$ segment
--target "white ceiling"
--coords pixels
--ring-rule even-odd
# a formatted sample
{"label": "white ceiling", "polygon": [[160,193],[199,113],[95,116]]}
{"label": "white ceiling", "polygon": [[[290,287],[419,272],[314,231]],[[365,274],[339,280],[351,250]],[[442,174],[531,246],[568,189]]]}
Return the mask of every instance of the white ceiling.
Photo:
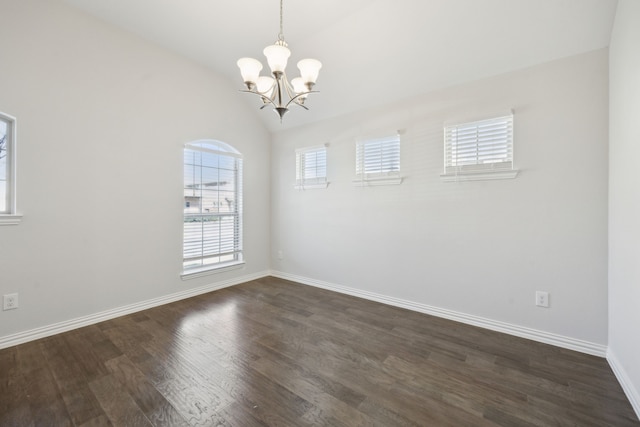
{"label": "white ceiling", "polygon": [[[274,130],[300,125],[347,113],[412,97],[419,94],[608,46],[618,0],[284,0],[284,34],[292,53],[288,67],[291,78],[296,74],[295,62],[305,57],[317,58],[324,63],[316,87],[321,93],[308,97],[309,111],[293,107],[281,126],[274,112],[264,110],[259,113],[267,128]],[[63,0],[106,21],[129,30],[207,66],[226,77],[240,90],[243,86],[235,60],[244,56],[256,57],[267,67],[261,50],[276,40],[279,29],[279,0]],[[257,109],[260,103],[256,96],[238,93]]]}

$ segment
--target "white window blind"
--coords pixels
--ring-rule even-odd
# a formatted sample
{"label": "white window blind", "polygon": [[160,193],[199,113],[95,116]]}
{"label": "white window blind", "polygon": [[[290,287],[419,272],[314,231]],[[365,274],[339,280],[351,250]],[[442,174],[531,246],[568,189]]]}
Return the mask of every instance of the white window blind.
{"label": "white window blind", "polygon": [[326,188],[327,184],[327,150],[326,146],[319,146],[296,150],[296,188],[302,189],[305,188]]}
{"label": "white window blind", "polygon": [[356,141],[356,171],[357,179],[354,183],[358,181],[376,180],[383,181],[387,179],[392,182],[387,183],[400,183],[399,175],[400,171],[400,136],[396,134],[391,136]]}
{"label": "white window blind", "polygon": [[448,126],[444,129],[445,149],[445,174],[453,174],[466,171],[509,170],[513,169],[513,115],[506,115],[500,117],[484,120]]}
{"label": "white window blind", "polygon": [[183,268],[185,272],[192,269],[215,268],[242,260],[242,159],[240,154],[229,145],[215,141],[188,143],[184,150],[184,208],[183,245]]}

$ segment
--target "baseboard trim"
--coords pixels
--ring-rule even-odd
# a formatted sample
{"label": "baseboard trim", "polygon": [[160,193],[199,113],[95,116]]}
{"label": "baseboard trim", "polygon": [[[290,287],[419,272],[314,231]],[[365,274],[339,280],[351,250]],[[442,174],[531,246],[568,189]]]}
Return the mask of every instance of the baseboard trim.
{"label": "baseboard trim", "polygon": [[613,352],[609,349],[606,356],[607,360],[623,390],[624,391],[638,418],[640,421],[640,391],[635,388],[632,381],[628,376],[625,370]]}
{"label": "baseboard trim", "polygon": [[118,317],[166,304],[225,288],[250,281],[262,278],[270,275],[269,271],[245,275],[224,281],[212,283],[207,285],[128,305],[65,321],[5,336],[0,338],[0,349],[11,347],[20,344],[87,326]]}
{"label": "baseboard trim", "polygon": [[288,280],[361,298],[444,318],[475,326],[524,338],[604,358],[607,354],[607,346],[547,332],[499,321],[419,303],[335,284],[278,271],[271,271],[272,276]]}

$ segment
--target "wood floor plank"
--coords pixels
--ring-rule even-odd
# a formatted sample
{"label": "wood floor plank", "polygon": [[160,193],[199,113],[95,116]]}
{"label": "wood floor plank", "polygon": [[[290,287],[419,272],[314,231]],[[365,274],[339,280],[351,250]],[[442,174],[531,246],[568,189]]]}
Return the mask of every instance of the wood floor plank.
{"label": "wood floor plank", "polygon": [[124,355],[111,359],[106,363],[106,367],[114,378],[126,389],[128,393],[144,413],[153,426],[179,427],[189,425],[186,421],[176,410],[148,380],[144,374],[139,370],[137,366]]}
{"label": "wood floor plank", "polygon": [[147,426],[152,426],[152,424],[135,402],[133,398],[125,391],[123,391],[119,382],[111,376],[103,376],[90,382],[89,387],[93,392],[107,416],[114,426],[138,426],[142,427]]}
{"label": "wood floor plank", "polygon": [[17,358],[18,354],[16,347],[0,351],[0,426],[29,426],[34,425],[33,415],[29,407],[28,396],[24,379],[20,372],[19,365]]}
{"label": "wood floor plank", "polygon": [[80,424],[105,414],[90,388],[88,382],[73,350],[68,344],[63,333],[56,336],[45,339],[42,346],[48,365],[55,380],[66,408],[74,424]]}
{"label": "wood floor plank", "polygon": [[73,425],[72,421],[55,380],[46,364],[44,367],[31,371],[24,376],[24,383],[33,419],[36,426],[69,426]]}
{"label": "wood floor plank", "polygon": [[16,347],[19,366],[20,371],[23,377],[25,391],[35,426],[71,426],[72,422],[62,398],[59,389],[42,352],[40,343],[36,341],[20,345]]}
{"label": "wood floor plank", "polygon": [[[313,408],[308,411],[303,418],[317,425],[329,425],[337,423],[329,420],[348,420],[350,426],[369,425],[374,424],[368,416],[357,409],[358,401],[355,406],[346,402],[335,396],[331,392],[334,388],[330,388],[329,392],[323,390],[326,382],[316,383],[313,378],[297,365],[293,370],[289,363],[279,364],[277,359],[264,357],[251,364],[253,368],[267,377],[272,378],[284,387],[300,396],[313,405]],[[320,419],[327,420],[327,422],[319,423]]]}
{"label": "wood floor plank", "polygon": [[0,426],[231,426],[236,427],[299,426],[508,426],[640,426],[632,408],[605,359],[587,355],[387,305],[271,277],[263,278],[0,351]]}

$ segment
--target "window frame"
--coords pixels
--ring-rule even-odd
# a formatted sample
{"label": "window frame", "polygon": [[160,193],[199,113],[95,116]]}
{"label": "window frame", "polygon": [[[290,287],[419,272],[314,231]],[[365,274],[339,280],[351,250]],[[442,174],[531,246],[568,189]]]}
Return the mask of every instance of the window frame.
{"label": "window frame", "polygon": [[[399,185],[404,181],[401,175],[401,158],[402,140],[400,132],[383,135],[357,139],[355,146],[355,173],[356,177],[353,181],[353,186]],[[373,170],[366,170],[372,164],[366,164],[372,159],[367,156],[377,157],[380,156],[380,162],[376,165],[377,159],[373,161],[374,166],[378,166]],[[383,159],[390,154],[394,157],[392,158]],[[387,169],[391,166],[386,163],[391,163],[392,170]]]}
{"label": "window frame", "polygon": [[[294,188],[299,190],[314,189],[326,189],[329,184],[327,174],[327,170],[328,164],[327,160],[328,154],[328,144],[302,148],[296,150],[296,181]],[[304,176],[306,171],[307,155],[316,154],[316,166],[312,169],[318,170],[317,157],[317,153],[322,153],[325,162],[319,166],[324,170],[324,176],[316,176],[313,178],[305,178]]]}
{"label": "window frame", "polygon": [[[514,111],[509,112],[469,121],[445,124],[443,128],[444,134],[444,170],[440,177],[444,182],[503,179],[511,179],[516,177],[519,171],[514,167]],[[456,149],[470,151],[476,148],[474,152],[459,156],[455,154]],[[485,157],[486,161],[480,161],[480,157]],[[475,162],[470,162],[473,157],[477,158]],[[498,160],[502,155],[505,160]],[[462,137],[457,135],[463,133]]]}
{"label": "window frame", "polygon": [[21,221],[23,215],[17,214],[17,181],[16,177],[17,163],[17,118],[0,111],[0,120],[5,123],[7,129],[5,143],[6,174],[5,179],[6,209],[0,212],[0,225],[18,225]]}
{"label": "window frame", "polygon": [[[183,153],[183,206],[182,271],[181,276],[183,280],[240,268],[245,264],[243,246],[243,155],[232,146],[224,142],[210,139],[194,141],[184,144]],[[201,212],[189,213],[185,212],[186,200],[185,191],[187,187],[186,174],[187,162],[186,157],[189,151],[207,153],[232,158],[234,163],[234,203],[228,206],[233,206],[232,212],[211,212],[207,213]],[[204,245],[205,245],[204,237],[200,238],[200,243],[203,247],[201,257],[194,256],[188,259],[196,260],[200,258],[201,264],[190,267],[186,265],[187,240],[185,236],[187,232],[186,226],[187,222],[205,222],[204,217],[215,217],[219,218],[234,217],[232,244],[232,252],[205,253]],[[203,166],[217,170],[218,175],[221,169],[219,160],[215,167],[211,165],[203,165],[201,160],[199,167],[194,162],[193,167],[198,169],[201,177]],[[232,259],[205,264],[206,258],[228,256],[234,257]],[[223,237],[219,235],[217,239],[219,249],[222,242]],[[195,219],[195,221],[186,221],[190,219]],[[200,191],[204,191],[201,186]],[[203,228],[202,233],[206,233]]]}

